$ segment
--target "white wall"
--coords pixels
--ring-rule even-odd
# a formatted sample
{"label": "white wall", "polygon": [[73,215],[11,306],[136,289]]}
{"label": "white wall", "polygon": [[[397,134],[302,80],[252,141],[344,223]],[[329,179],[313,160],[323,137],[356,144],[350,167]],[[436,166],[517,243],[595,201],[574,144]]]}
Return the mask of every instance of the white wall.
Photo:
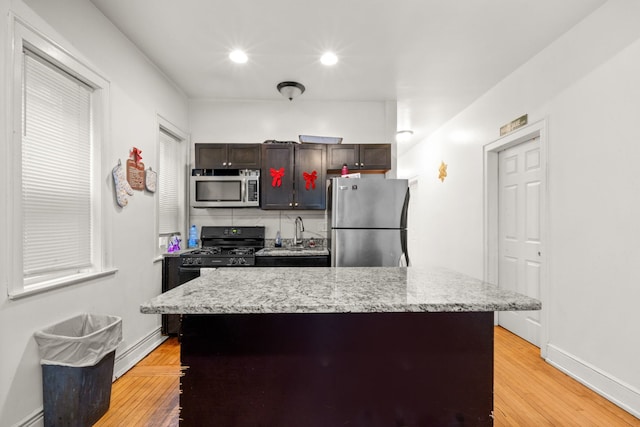
{"label": "white wall", "polygon": [[[423,252],[412,261],[437,263],[460,270],[479,278],[483,278],[483,146],[498,139],[500,126],[528,112],[530,123],[545,119],[547,126],[548,162],[548,190],[546,258],[550,293],[544,304],[548,321],[547,360],[576,377],[634,414],[640,417],[640,309],[640,272],[637,267],[639,258],[640,178],[638,173],[640,130],[637,125],[640,112],[640,3],[630,0],[612,0],[528,62],[427,139],[398,156],[399,175],[419,178],[421,208],[424,218],[420,239],[424,243]],[[448,163],[448,176],[444,183],[437,181],[440,161]]]}
{"label": "white wall", "polygon": [[[261,143],[266,140],[297,141],[300,134],[343,137],[343,143],[394,143],[396,124],[396,111],[394,102],[349,102],[307,101],[303,95],[290,102],[283,97],[273,101],[189,100],[190,129],[193,143]],[[190,214],[191,222],[199,228],[204,225],[265,226],[266,238],[274,239],[276,231],[280,230],[283,238],[293,238],[295,217],[302,216],[305,227],[304,238],[326,238],[326,220],[324,211],[268,211],[256,209],[191,209]]]}
{"label": "white wall", "polygon": [[[83,312],[111,314],[123,317],[123,341],[116,354],[116,371],[132,363],[159,340],[159,316],[139,314],[139,304],[159,293],[161,284],[161,264],[154,261],[156,242],[155,217],[156,195],[137,191],[124,209],[118,208],[114,200],[108,211],[107,223],[112,224],[113,262],[118,271],[115,276],[78,284],[18,300],[7,300],[6,255],[10,242],[4,242],[0,258],[0,408],[0,425],[6,426],[41,423],[42,398],[41,374],[37,347],[32,336],[35,331]],[[20,1],[0,0],[2,28],[7,28],[9,8],[67,49],[82,58],[109,81],[111,86],[111,139],[108,143],[109,163],[115,165],[119,159],[126,160],[133,145],[140,148],[146,166],[157,167],[158,161],[156,156],[158,113],[181,129],[187,129],[187,98],[171,84],[90,2],[82,0],[63,0],[52,2],[41,0],[28,1],[29,8]],[[1,53],[0,58],[0,100],[0,127],[3,137],[3,145],[9,142],[6,118],[7,80],[7,33],[4,29],[0,34]],[[0,195],[3,222],[0,226],[3,236],[10,225],[5,223],[7,209],[5,193],[7,187],[1,186]],[[113,193],[111,170],[104,174],[104,190]]]}

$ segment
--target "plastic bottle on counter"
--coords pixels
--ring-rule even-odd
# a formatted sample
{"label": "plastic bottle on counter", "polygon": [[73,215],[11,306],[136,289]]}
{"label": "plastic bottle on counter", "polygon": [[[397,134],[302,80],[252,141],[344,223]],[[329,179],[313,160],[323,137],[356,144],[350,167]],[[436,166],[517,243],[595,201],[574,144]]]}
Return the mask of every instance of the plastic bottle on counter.
{"label": "plastic bottle on counter", "polygon": [[341,171],[341,176],[345,176],[345,175],[349,174],[349,170],[348,169],[347,164],[343,164]]}
{"label": "plastic bottle on counter", "polygon": [[278,230],[276,234],[274,246],[277,247],[282,247],[282,243],[281,234],[279,230]]}
{"label": "plastic bottle on counter", "polygon": [[193,225],[190,227],[188,243],[188,248],[196,248],[198,245],[198,236],[197,229],[195,225]]}

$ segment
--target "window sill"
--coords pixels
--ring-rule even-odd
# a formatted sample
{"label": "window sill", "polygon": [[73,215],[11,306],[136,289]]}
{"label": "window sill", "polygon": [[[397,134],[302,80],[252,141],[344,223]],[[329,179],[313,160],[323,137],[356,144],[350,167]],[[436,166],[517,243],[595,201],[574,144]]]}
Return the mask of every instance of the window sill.
{"label": "window sill", "polygon": [[90,273],[85,273],[59,279],[44,282],[40,284],[29,286],[21,290],[9,293],[9,300],[15,300],[46,292],[55,289],[57,289],[75,284],[85,282],[99,278],[114,275],[119,270],[116,268],[112,268],[103,271]]}

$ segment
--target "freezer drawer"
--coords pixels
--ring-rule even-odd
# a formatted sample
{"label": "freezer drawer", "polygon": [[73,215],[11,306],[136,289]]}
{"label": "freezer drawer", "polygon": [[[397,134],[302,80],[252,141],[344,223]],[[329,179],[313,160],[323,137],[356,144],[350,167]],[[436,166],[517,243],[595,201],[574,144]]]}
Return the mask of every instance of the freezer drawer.
{"label": "freezer drawer", "polygon": [[383,266],[393,267],[404,266],[408,265],[408,254],[406,254],[406,242],[407,234],[406,230],[394,229],[333,229],[331,235],[331,265],[335,267],[350,267]]}

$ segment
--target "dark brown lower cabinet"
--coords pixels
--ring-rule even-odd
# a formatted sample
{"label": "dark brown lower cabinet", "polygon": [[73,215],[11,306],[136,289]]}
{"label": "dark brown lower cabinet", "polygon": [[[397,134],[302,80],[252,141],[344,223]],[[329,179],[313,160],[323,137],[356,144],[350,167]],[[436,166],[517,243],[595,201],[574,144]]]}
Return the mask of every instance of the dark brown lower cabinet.
{"label": "dark brown lower cabinet", "polygon": [[322,255],[320,256],[256,256],[256,267],[330,267],[330,255]]}
{"label": "dark brown lower cabinet", "polygon": [[181,382],[181,426],[301,426],[310,427],[341,426],[489,426],[493,424],[493,312],[477,313],[325,313],[184,315],[181,362],[185,370]]}

